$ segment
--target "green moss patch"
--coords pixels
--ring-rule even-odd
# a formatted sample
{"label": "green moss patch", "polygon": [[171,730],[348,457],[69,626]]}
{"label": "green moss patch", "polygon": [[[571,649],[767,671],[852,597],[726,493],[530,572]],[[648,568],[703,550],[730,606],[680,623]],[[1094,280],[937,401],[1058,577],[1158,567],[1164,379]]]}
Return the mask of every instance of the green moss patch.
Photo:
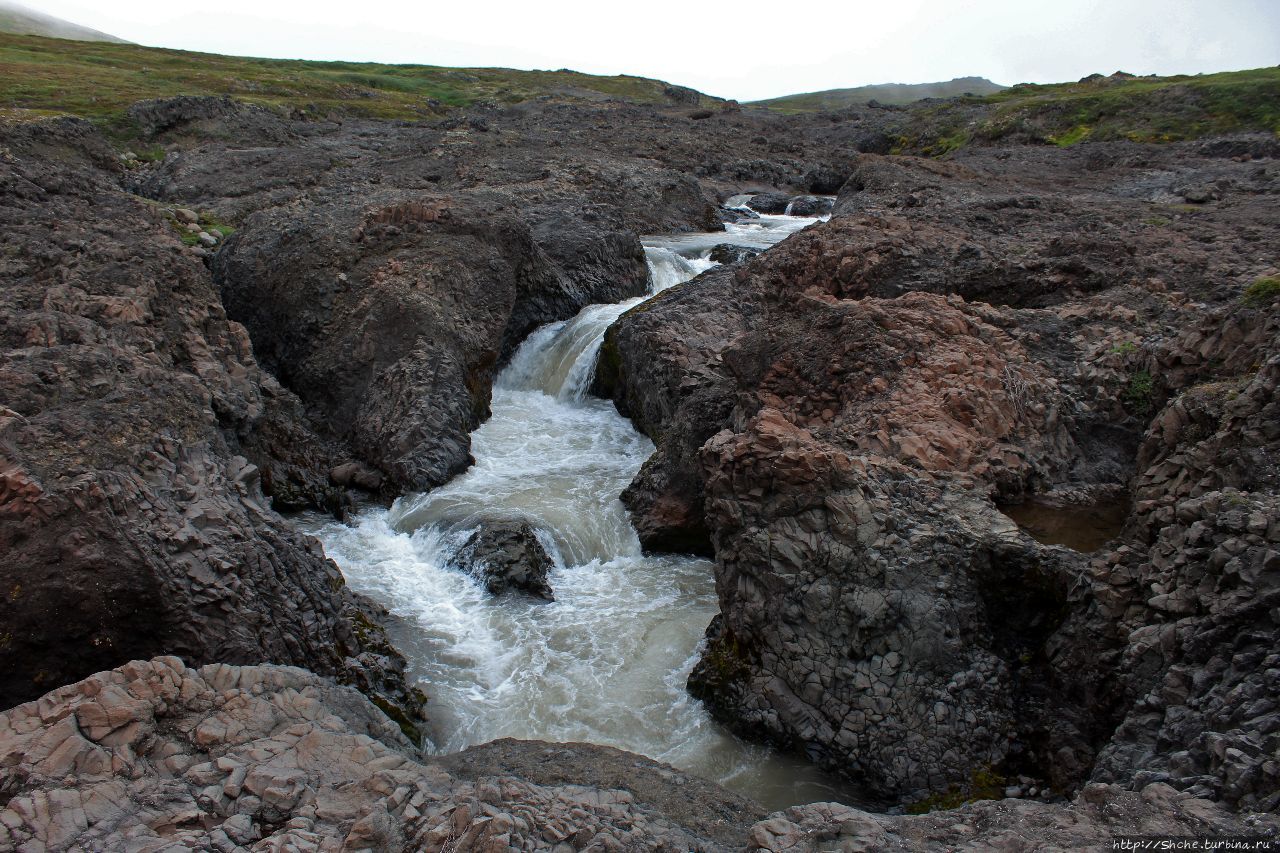
{"label": "green moss patch", "polygon": [[1247,288],[1242,297],[1245,304],[1251,307],[1261,307],[1273,304],[1280,299],[1280,276],[1266,276],[1258,279]]}

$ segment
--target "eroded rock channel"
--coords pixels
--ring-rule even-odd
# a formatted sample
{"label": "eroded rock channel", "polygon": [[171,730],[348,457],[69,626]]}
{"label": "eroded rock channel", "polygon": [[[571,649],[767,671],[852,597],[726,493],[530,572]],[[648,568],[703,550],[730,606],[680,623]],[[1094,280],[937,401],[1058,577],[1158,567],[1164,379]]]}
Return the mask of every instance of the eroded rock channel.
{"label": "eroded rock channel", "polygon": [[[644,554],[619,496],[655,448],[609,402],[588,395],[605,330],[629,309],[643,310],[666,291],[717,265],[708,257],[716,245],[738,244],[760,251],[818,220],[767,215],[724,232],[645,239],[651,293],[619,303],[588,306],[575,317],[535,330],[496,379],[489,420],[471,436],[475,465],[444,487],[399,498],[390,510],[368,509],[347,524],[319,524],[314,530],[354,588],[374,599],[404,621],[391,632],[415,674],[432,687],[433,748],[445,754],[502,737],[598,743],[628,749],[724,784],[773,809],[823,800],[861,802],[852,783],[823,773],[804,760],[740,741],[717,725],[684,688],[701,636],[717,609],[711,562],[702,559]],[[543,587],[493,598],[492,567],[537,566],[546,558],[554,563]],[[513,523],[536,533],[546,547],[530,555],[528,545],[509,546],[501,553],[477,554],[474,542],[495,530],[509,539]]]}
{"label": "eroded rock channel", "polygon": [[[96,126],[70,118],[0,123],[0,706],[0,849],[774,850],[1098,847],[1117,834],[1276,835],[1280,793],[1280,301],[1280,150],[1272,133],[1153,145],[1119,140],[1053,147],[1030,131],[926,158],[894,153],[932,114],[884,107],[785,117],[728,104],[692,115],[675,90],[669,105],[611,101],[482,106],[424,124],[287,115],[225,99],[182,98],[139,105],[130,116],[163,159],[122,158]],[[1056,519],[1122,497],[1118,519],[1070,521],[1065,539],[1013,507],[1052,507]]]}

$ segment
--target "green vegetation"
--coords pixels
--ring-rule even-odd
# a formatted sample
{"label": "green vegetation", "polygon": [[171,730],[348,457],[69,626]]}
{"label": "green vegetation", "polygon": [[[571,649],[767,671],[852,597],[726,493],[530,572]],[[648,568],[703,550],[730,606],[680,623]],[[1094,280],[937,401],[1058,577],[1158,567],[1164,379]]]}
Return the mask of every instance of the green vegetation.
{"label": "green vegetation", "polygon": [[1083,141],[1126,139],[1145,142],[1168,142],[1243,130],[1266,131],[1280,134],[1280,66],[1246,71],[1171,77],[1096,76],[1076,83],[1044,85],[1021,84],[984,97],[962,97],[916,110],[899,141],[899,151],[935,154],[956,148],[956,140],[995,142],[1013,136],[1067,147]]}
{"label": "green vegetation", "polygon": [[1060,147],[1069,147],[1087,139],[1093,133],[1093,128],[1087,125],[1081,124],[1064,133],[1048,137],[1050,142]]}
{"label": "green vegetation", "polygon": [[1245,291],[1242,298],[1246,305],[1253,307],[1263,307],[1280,299],[1280,276],[1266,276],[1258,279],[1249,286]]}
{"label": "green vegetation", "polygon": [[1140,416],[1150,415],[1154,407],[1154,397],[1155,383],[1151,374],[1145,370],[1139,370],[1132,374],[1122,396],[1125,406],[1132,414]]}
{"label": "green vegetation", "polygon": [[[186,95],[226,95],[263,106],[301,110],[320,115],[332,114],[395,119],[422,119],[446,110],[483,101],[515,103],[547,95],[555,97],[611,97],[645,103],[670,103],[664,82],[632,76],[602,77],[570,71],[522,71],[507,69],[452,69],[433,66],[243,58],[111,43],[68,41],[31,36],[0,34],[0,119],[72,114],[110,125],[122,125],[126,108],[139,100]],[[700,104],[711,105],[717,100],[700,95]]]}
{"label": "green vegetation", "polygon": [[1004,87],[980,77],[966,77],[944,82],[923,84],[882,84],[798,94],[753,102],[753,105],[765,107],[784,113],[792,113],[834,110],[875,101],[886,104],[901,105],[928,98],[949,98],[967,94],[980,96],[1002,91]]}
{"label": "green vegetation", "polygon": [[421,746],[424,739],[423,734],[402,709],[376,694],[367,694],[367,698],[395,723],[406,737],[416,746]]}
{"label": "green vegetation", "polygon": [[910,814],[923,814],[937,810],[948,810],[958,808],[966,803],[979,800],[1002,799],[1004,795],[1005,779],[989,768],[976,770],[966,785],[952,785],[947,792],[936,794],[907,806],[906,811]]}

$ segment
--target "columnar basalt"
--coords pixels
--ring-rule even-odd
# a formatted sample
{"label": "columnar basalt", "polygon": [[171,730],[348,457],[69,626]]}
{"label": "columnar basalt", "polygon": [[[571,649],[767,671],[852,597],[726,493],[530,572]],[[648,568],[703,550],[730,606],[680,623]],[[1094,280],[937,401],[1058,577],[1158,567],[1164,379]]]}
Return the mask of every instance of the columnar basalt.
{"label": "columnar basalt", "polygon": [[[855,163],[829,223],[812,227],[742,266],[710,273],[625,316],[611,329],[597,384],[659,444],[625,497],[647,547],[714,547],[721,611],[690,685],[729,726],[808,754],[898,802],[1001,793],[1007,787],[1067,794],[1091,778],[1133,786],[1157,782],[1253,810],[1275,806],[1273,708],[1262,687],[1276,630],[1268,614],[1275,569],[1275,428],[1269,423],[1277,342],[1273,305],[1242,293],[1275,262],[1250,247],[1278,224],[1262,210],[1277,191],[1272,168],[1222,159],[1214,146],[1140,146],[1118,143],[1076,152],[978,149],[944,162],[864,155]],[[1134,507],[1122,537],[1094,556],[1043,545],[1022,534],[996,507],[1039,494],[1070,503],[1129,493]],[[1152,216],[1180,185],[1211,177],[1223,188],[1216,205],[1193,218]],[[1159,178],[1132,170],[1137,163],[1162,166]]]}

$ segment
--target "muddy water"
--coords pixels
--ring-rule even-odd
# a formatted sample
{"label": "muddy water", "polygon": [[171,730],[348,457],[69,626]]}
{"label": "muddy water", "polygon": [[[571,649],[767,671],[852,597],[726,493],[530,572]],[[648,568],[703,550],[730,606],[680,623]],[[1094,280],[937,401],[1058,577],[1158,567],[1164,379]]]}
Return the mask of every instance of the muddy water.
{"label": "muddy water", "polygon": [[1001,507],[1001,511],[1016,523],[1033,538],[1044,544],[1060,545],[1085,553],[1097,551],[1121,532],[1129,510],[1128,500],[1116,499],[1083,506],[1056,506],[1032,501]]}

